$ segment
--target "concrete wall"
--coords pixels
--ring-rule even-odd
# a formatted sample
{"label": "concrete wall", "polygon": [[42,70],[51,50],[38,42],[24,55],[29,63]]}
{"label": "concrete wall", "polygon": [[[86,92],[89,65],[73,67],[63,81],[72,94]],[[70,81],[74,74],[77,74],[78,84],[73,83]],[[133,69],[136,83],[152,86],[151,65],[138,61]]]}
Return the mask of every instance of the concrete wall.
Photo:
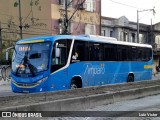
{"label": "concrete wall", "polygon": [[[160,86],[159,84],[155,85],[151,85],[149,86],[136,88],[136,86],[134,88],[130,89],[123,90],[123,84],[119,84],[121,85],[114,85],[112,86],[112,90],[110,91],[105,91],[102,93],[91,95],[76,97],[64,99],[60,99],[52,101],[40,102],[21,105],[15,106],[6,107],[0,108],[1,111],[76,111],[83,110],[91,108],[102,105],[111,104],[122,101],[134,99],[138,98],[152,95],[159,94],[160,92],[159,88]],[[142,82],[130,84],[130,86],[138,85],[147,84],[145,85],[152,83],[152,81],[148,82],[147,80],[146,82]],[[117,91],[113,89],[114,86],[121,86],[122,90],[117,90]],[[38,96],[41,97],[37,94],[38,95],[34,94],[35,95],[28,95],[29,98]],[[86,91],[83,89],[82,91],[80,88],[79,92],[83,91]],[[91,90],[94,88],[89,88],[87,90]],[[78,92],[78,91],[72,91],[72,95],[74,92]],[[18,95],[20,96],[16,96],[20,98],[24,96],[22,96]],[[41,100],[44,96],[41,94],[42,95],[41,98]],[[102,88],[104,87],[103,85]]]}

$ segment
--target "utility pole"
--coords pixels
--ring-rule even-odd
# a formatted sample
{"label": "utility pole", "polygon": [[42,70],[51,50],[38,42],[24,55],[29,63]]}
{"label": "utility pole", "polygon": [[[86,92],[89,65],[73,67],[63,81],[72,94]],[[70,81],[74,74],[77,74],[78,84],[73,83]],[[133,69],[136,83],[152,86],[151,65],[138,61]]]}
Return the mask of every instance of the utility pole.
{"label": "utility pole", "polygon": [[68,34],[68,21],[69,23],[68,18],[68,7],[67,0],[65,0],[65,12],[64,25],[65,28],[64,33],[67,34]]}
{"label": "utility pole", "polygon": [[20,38],[22,39],[23,38],[22,33],[22,22],[21,9],[21,0],[19,0],[19,18],[20,26],[19,24],[20,32]]}
{"label": "utility pole", "polygon": [[[2,28],[1,28],[1,22],[0,22],[0,56],[2,56]],[[0,60],[2,60],[0,59]],[[1,57],[0,57],[1,58]]]}
{"label": "utility pole", "polygon": [[1,58],[0,56],[0,63],[2,59],[1,60],[2,56],[2,33],[1,22],[0,23],[0,54]]}
{"label": "utility pole", "polygon": [[137,43],[139,43],[139,11],[137,9]]}
{"label": "utility pole", "polygon": [[69,34],[68,30],[69,22],[75,14],[79,9],[81,6],[86,0],[83,0],[81,3],[81,5],[80,3],[74,12],[68,20],[68,7],[72,2],[73,0],[70,2],[68,3],[67,1],[69,0],[65,0],[65,13],[64,18],[65,16],[64,21],[64,29],[63,34]]}
{"label": "utility pole", "polygon": [[137,10],[137,43],[139,43],[139,12],[149,11],[153,11],[153,16],[155,13],[154,7],[155,8],[154,6],[153,9],[147,9],[141,10]]}
{"label": "utility pole", "polygon": [[[154,49],[158,48],[157,47],[155,43],[154,35],[153,31],[153,27],[152,20],[151,18],[151,29],[150,27],[151,31],[150,38],[151,41],[149,41],[149,44],[151,44],[153,48]],[[153,40],[154,40],[154,41],[153,42]]]}

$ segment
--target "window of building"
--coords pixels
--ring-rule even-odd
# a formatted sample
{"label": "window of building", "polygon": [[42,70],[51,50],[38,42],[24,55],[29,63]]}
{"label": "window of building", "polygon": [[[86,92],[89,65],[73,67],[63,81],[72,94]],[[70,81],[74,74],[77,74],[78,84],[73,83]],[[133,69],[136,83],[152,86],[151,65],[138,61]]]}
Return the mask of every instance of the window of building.
{"label": "window of building", "polygon": [[85,34],[96,35],[96,25],[90,24],[86,24],[85,29]]}
{"label": "window of building", "polygon": [[101,33],[102,36],[106,36],[106,31],[104,30],[102,30]]}
{"label": "window of building", "polygon": [[110,37],[113,37],[113,31],[110,31]]}
{"label": "window of building", "polygon": [[139,43],[144,43],[144,35],[143,34],[139,34]]}
{"label": "window of building", "polygon": [[155,42],[157,46],[156,47],[156,48],[160,48],[160,35],[157,35],[155,38]]}
{"label": "window of building", "polygon": [[[59,4],[64,8],[65,8],[65,0],[59,0]],[[72,5],[72,0],[67,0],[67,4],[68,6],[66,7],[71,7]]]}
{"label": "window of building", "polygon": [[86,11],[88,11],[92,12],[96,11],[96,0],[86,0],[85,3]]}
{"label": "window of building", "polygon": [[118,34],[120,34],[120,41],[123,41],[124,35],[123,31],[122,31]]}
{"label": "window of building", "polygon": [[124,31],[121,31],[120,34],[120,40],[123,41],[128,41],[128,33]]}
{"label": "window of building", "polygon": [[127,32],[123,32],[123,41],[128,41],[128,33]]}
{"label": "window of building", "polygon": [[131,33],[131,42],[134,42],[135,44],[135,33]]}

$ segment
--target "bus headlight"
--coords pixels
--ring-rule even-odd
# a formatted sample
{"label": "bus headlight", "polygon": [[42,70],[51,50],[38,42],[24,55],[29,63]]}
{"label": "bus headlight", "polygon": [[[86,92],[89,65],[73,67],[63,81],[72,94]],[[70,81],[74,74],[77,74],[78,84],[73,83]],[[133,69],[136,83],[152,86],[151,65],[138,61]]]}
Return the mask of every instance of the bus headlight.
{"label": "bus headlight", "polygon": [[43,78],[36,82],[39,84],[43,82],[48,79],[48,75],[47,77]]}
{"label": "bus headlight", "polygon": [[16,82],[11,76],[11,82],[16,83]]}

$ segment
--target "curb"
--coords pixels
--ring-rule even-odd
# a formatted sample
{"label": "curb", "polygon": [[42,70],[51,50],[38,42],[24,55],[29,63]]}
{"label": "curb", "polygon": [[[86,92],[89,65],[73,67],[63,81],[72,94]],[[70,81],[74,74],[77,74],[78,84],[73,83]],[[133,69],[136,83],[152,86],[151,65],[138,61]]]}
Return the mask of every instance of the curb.
{"label": "curb", "polygon": [[160,85],[155,85],[157,86],[153,86],[136,89],[124,90],[116,92],[111,92],[100,94],[93,95],[80,97],[65,99],[58,100],[46,102],[43,102],[34,104],[17,106],[13,107],[9,107],[1,109],[0,110],[3,111],[76,111],[83,110],[91,108],[102,105],[112,104],[116,102],[122,101],[135,99],[153,95],[160,94],[160,89],[159,91]]}

